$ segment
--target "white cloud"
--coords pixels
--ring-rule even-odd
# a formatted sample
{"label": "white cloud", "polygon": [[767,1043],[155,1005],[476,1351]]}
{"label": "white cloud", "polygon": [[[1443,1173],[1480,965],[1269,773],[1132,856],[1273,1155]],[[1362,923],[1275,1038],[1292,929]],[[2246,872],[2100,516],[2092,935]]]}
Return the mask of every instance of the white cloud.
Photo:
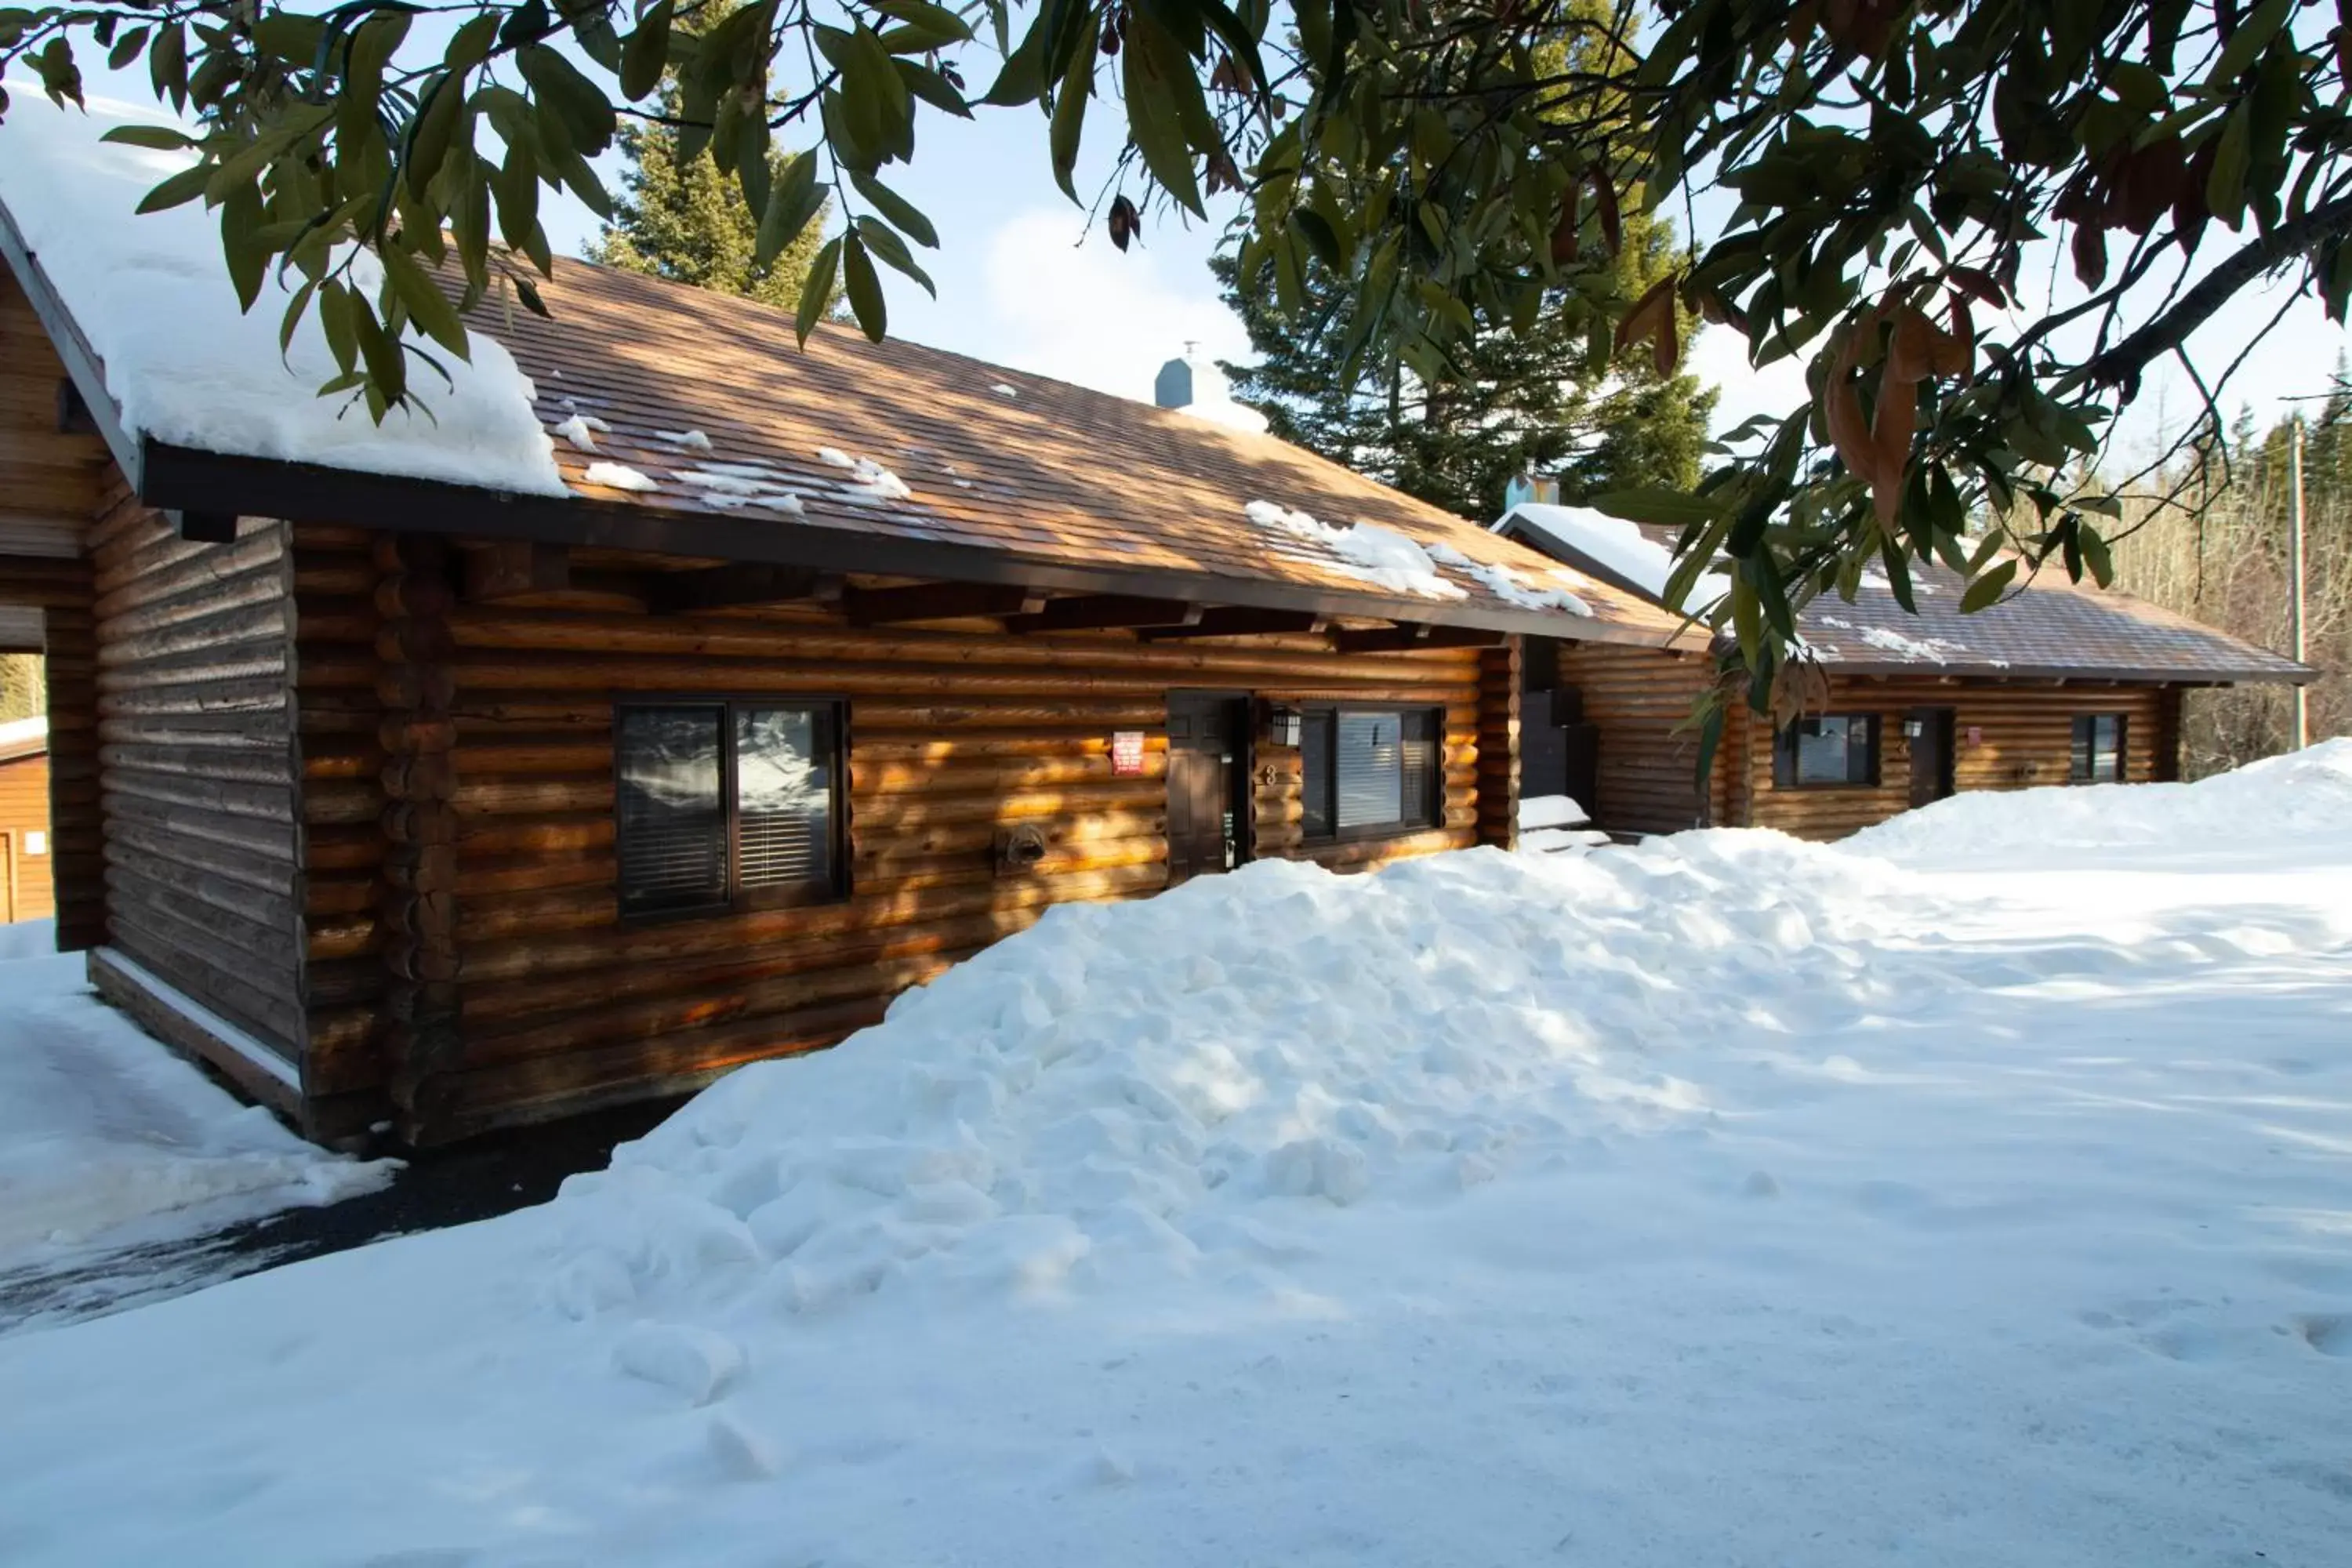
{"label": "white cloud", "polygon": [[1715,434],[1727,433],[1759,414],[1781,418],[1809,400],[1802,357],[1790,356],[1758,370],[1747,364],[1747,342],[1737,332],[1720,327],[1699,332],[1684,367],[1706,384],[1719,388],[1720,395],[1712,417]]}
{"label": "white cloud", "polygon": [[[1171,269],[1149,247],[1120,254],[1097,233],[1079,245],[1084,221],[1073,211],[1029,210],[999,225],[986,242],[980,304],[986,319],[954,346],[1007,365],[1118,395],[1149,401],[1157,370],[1192,341],[1211,359],[1246,360],[1253,358],[1241,323],[1219,300],[1216,284],[1200,257],[1187,254],[1181,271]],[[1173,247],[1187,252],[1202,247],[1181,244]]]}

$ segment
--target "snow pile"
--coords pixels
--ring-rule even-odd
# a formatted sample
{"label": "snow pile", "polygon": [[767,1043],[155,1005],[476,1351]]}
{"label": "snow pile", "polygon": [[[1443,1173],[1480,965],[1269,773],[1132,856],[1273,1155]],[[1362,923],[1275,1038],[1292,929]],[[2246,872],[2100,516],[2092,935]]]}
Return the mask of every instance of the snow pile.
{"label": "snow pile", "polygon": [[1940,637],[1916,639],[1885,627],[1871,626],[1860,630],[1859,639],[1868,645],[1908,659],[1942,664],[1948,654],[1966,652],[1965,645],[1951,639]]}
{"label": "snow pile", "polygon": [[1360,521],[1343,529],[1325,524],[1307,512],[1255,499],[1244,505],[1245,517],[1261,529],[1319,546],[1337,560],[1319,563],[1347,575],[1397,593],[1436,598],[1464,599],[1467,592],[1443,575],[1429,551],[1406,536],[1380,525]]}
{"label": "snow pile", "polygon": [[53,924],[46,921],[0,927],[0,1276],[86,1258],[95,1250],[193,1236],[289,1206],[329,1203],[383,1185],[396,1167],[390,1163],[360,1163],[317,1150],[289,1132],[264,1109],[242,1104],[95,997],[85,981],[82,955],[53,953]]}
{"label": "snow pile", "polygon": [[[315,391],[339,373],[312,310],[281,361],[278,336],[287,294],[268,284],[251,312],[241,314],[221,256],[217,218],[197,202],[141,217],[133,210],[151,188],[191,162],[185,156],[100,143],[100,134],[118,124],[163,124],[169,117],[155,109],[92,97],[89,115],[56,109],[30,84],[10,81],[13,106],[0,128],[0,199],[99,358],[124,425],[161,442],[214,451],[545,495],[566,494],[533,405],[534,391],[504,348],[483,333],[472,336],[470,364],[436,352],[454,385],[421,367],[412,378],[429,416],[395,411],[379,426],[344,398],[319,398]],[[362,257],[354,279],[372,293],[380,276],[372,258]]]}
{"label": "snow pile", "polygon": [[2046,786],[2024,790],[1965,792],[1863,830],[1844,842],[1853,851],[1909,860],[1969,862],[2011,856],[2026,863],[2056,850],[2108,849],[2168,845],[2191,852],[2242,855],[2249,848],[2277,847],[2323,859],[2333,847],[2352,848],[2352,738],[2339,738],[2196,783]]}
{"label": "snow pile", "polygon": [[[1584,507],[1528,502],[1516,506],[1496,528],[1502,529],[1517,518],[1554,549],[1575,552],[1608,574],[1629,583],[1662,605],[1675,565],[1671,551],[1649,538],[1636,523]],[[1686,605],[1667,607],[1701,615],[1730,590],[1728,579],[1717,570],[1702,573],[1693,584]]]}
{"label": "snow pile", "polygon": [[[1430,558],[1441,564],[1461,570],[1507,603],[1528,609],[1555,609],[1589,616],[1591,613],[1589,605],[1578,595],[1566,588],[1537,588],[1524,574],[1505,564],[1478,563],[1450,544],[1442,542],[1426,548]],[[1555,574],[1566,582],[1568,574],[1555,568]]]}
{"label": "snow pile", "polygon": [[[2336,1561],[2343,1537],[2352,1324],[2344,1194],[2352,1184],[2352,1054],[2343,1039],[2352,911],[2352,763],[2339,749],[2172,793],[2168,843],[2106,855],[2105,878],[2037,877],[2045,846],[1981,847],[1982,879],[1751,832],[1695,833],[1577,858],[1465,851],[1353,878],[1270,861],[1124,905],[1067,905],[933,983],[834,1052],[740,1070],[543,1209],[324,1258],[104,1321],[1,1344],[0,1517],[11,1563],[168,1561],[190,1539],[222,1562],[268,1561],[331,1518],[337,1561],[810,1563],[1798,1563],[1818,1565]],[[2227,871],[2197,859],[2199,825],[2225,809],[2251,817]],[[2258,845],[2294,863],[2246,870]]]}
{"label": "snow pile", "polygon": [[817,448],[816,457],[827,465],[850,470],[853,478],[847,494],[849,500],[865,505],[910,499],[911,489],[892,470],[872,458],[852,456],[830,446]]}
{"label": "snow pile", "polygon": [[642,493],[656,491],[660,487],[652,478],[627,465],[610,461],[600,461],[588,466],[583,476],[583,482],[589,485]]}
{"label": "snow pile", "polygon": [[698,429],[689,429],[683,431],[657,430],[654,432],[657,438],[685,448],[708,452],[714,448],[709,436]]}
{"label": "snow pile", "polygon": [[581,452],[593,454],[598,450],[591,430],[604,430],[609,432],[610,426],[607,422],[575,412],[551,428],[553,434],[562,437]]}
{"label": "snow pile", "polygon": [[1518,809],[1518,825],[1522,830],[1581,826],[1589,821],[1589,815],[1578,801],[1565,794],[1522,797]]}
{"label": "snow pile", "polygon": [[804,510],[799,497],[772,466],[764,464],[712,462],[688,469],[673,470],[673,478],[696,489],[698,504],[721,510],[751,505],[797,514]]}

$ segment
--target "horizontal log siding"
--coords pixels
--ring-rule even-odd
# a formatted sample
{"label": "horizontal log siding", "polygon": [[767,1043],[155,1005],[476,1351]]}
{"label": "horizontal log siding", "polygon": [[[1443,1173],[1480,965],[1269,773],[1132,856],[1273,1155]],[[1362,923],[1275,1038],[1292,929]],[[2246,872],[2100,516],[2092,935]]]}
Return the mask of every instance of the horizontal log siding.
{"label": "horizontal log siding", "polygon": [[[1479,655],[1474,650],[1339,656],[1318,642],[1149,645],[1120,635],[1013,637],[991,626],[855,629],[828,608],[806,604],[656,618],[603,581],[519,604],[459,604],[449,613],[450,795],[457,845],[455,928],[460,1058],[446,1089],[446,1121],[425,1135],[451,1136],[628,1097],[685,1089],[746,1061],[828,1045],[880,1016],[891,996],[1034,921],[1055,902],[1133,898],[1165,887],[1166,702],[1171,690],[1244,690],[1276,701],[1336,699],[1430,703],[1447,714],[1444,825],[1397,841],[1302,846],[1297,752],[1257,749],[1252,778],[1255,850],[1353,868],[1475,842],[1478,815]],[[625,925],[614,895],[611,699],[632,692],[839,696],[847,699],[852,897],[837,905]],[[359,689],[365,657],[313,648],[311,628],[361,616],[307,535],[299,541],[306,740],[318,721],[310,682],[323,665]],[[346,1092],[397,1072],[364,1035],[315,1013],[320,1080]],[[999,826],[1021,821],[1045,827],[1048,854],[1033,873],[1000,879],[992,851]],[[367,760],[350,759],[351,782],[323,776],[318,749],[309,752],[314,835],[322,788],[352,795],[333,816],[365,820]],[[1143,774],[1116,776],[1109,738],[1122,728],[1147,732]],[[381,701],[411,697],[384,682]]]}
{"label": "horizontal log siding", "polygon": [[247,519],[231,544],[189,543],[117,484],[90,534],[95,590],[96,705],[107,940],[156,974],[293,1060],[299,1058],[303,1030],[296,781],[287,670],[290,647],[286,526]]}
{"label": "horizontal log siding", "polygon": [[1582,804],[1597,826],[1616,832],[1666,833],[1698,826],[1707,808],[1696,775],[1696,735],[1684,727],[1712,677],[1712,665],[1705,655],[1565,642],[1559,645],[1559,681],[1580,690],[1584,719],[1599,729],[1597,800]]}
{"label": "horizontal log siding", "polygon": [[[1910,753],[1902,721],[1914,706],[1955,709],[1954,779],[1958,791],[2011,789],[2067,784],[2074,716],[2110,712],[2126,714],[2126,778],[2142,783],[2164,776],[2158,763],[2165,742],[2162,687],[2071,684],[1832,677],[1824,712],[1880,714],[1882,763],[1876,787],[1782,789],[1773,787],[1771,735],[1768,724],[1749,720],[1745,779],[1749,796],[1748,822],[1815,840],[1835,839],[1909,808]],[[1977,743],[1969,739],[1972,726],[1981,734]]]}

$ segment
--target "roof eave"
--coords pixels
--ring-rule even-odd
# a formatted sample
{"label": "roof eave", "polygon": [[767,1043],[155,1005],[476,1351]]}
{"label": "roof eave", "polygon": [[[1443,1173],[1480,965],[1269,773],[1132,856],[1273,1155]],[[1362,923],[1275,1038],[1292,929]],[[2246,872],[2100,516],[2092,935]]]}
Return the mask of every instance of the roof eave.
{"label": "roof eave", "polygon": [[1832,676],[1944,678],[1991,682],[2023,680],[2095,683],[2201,686],[2268,683],[2303,685],[2317,679],[2319,671],[2296,664],[2283,669],[2100,667],[2074,665],[2018,665],[1996,666],[1955,662],[1944,664],[1833,658],[1822,660],[1820,668]]}
{"label": "roof eave", "polygon": [[1673,630],[1549,611],[1352,591],[1161,568],[1080,565],[977,545],[893,536],[815,523],[761,522],[633,502],[517,494],[442,482],[218,453],[149,442],[142,447],[140,498],[156,508],[284,518],[387,530],[587,545],[688,557],[979,583],[1004,583],[1071,593],[1128,595],[1239,606],[1286,609],[1664,648],[1677,643]]}

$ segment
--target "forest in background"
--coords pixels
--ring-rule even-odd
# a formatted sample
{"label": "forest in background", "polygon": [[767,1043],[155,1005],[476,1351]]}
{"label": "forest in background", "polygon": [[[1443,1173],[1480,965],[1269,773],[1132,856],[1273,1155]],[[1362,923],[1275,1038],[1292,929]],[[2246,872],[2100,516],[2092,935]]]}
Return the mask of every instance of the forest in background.
{"label": "forest in background", "polygon": [[0,654],[0,723],[45,712],[46,694],[40,656],[33,654]]}
{"label": "forest in background", "polygon": [[[2145,484],[2147,498],[2129,506],[2113,547],[2116,587],[2269,649],[2290,654],[2289,603],[2290,457],[2297,416],[2259,430],[2250,412],[2242,412],[2225,441],[2190,446]],[[2352,732],[2352,393],[2340,361],[2334,392],[2300,418],[2303,431],[2306,661],[2323,673],[2309,689],[2309,735],[2315,740]],[[2201,777],[2282,752],[2290,744],[2290,691],[2284,686],[2259,685],[2191,691],[2185,706],[2182,763],[2185,777]]]}

